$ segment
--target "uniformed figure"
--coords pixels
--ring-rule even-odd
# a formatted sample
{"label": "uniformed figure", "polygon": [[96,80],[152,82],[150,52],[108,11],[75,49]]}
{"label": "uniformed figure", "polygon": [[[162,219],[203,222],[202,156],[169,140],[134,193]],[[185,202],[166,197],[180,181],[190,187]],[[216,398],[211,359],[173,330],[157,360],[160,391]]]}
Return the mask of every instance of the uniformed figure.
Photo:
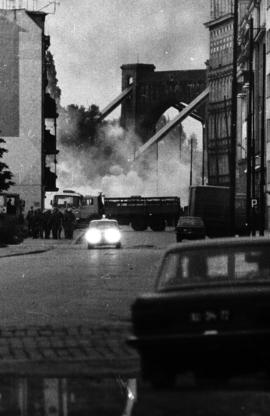
{"label": "uniformed figure", "polygon": [[63,217],[62,213],[60,212],[58,208],[54,208],[52,215],[51,221],[53,238],[55,239],[59,239],[61,238],[61,234]]}
{"label": "uniformed figure", "polygon": [[40,235],[40,215],[39,210],[35,210],[34,213],[32,220],[32,237],[35,239],[39,237]]}
{"label": "uniformed figure", "polygon": [[43,238],[44,228],[44,213],[40,210],[42,209],[38,209],[37,211],[38,219],[38,236],[39,238]]}
{"label": "uniformed figure", "polygon": [[52,227],[52,214],[51,210],[46,210],[44,213],[44,226],[45,238],[48,239],[50,238],[50,235]]}
{"label": "uniformed figure", "polygon": [[63,224],[65,236],[65,238],[70,239],[72,239],[75,225],[75,216],[70,207],[68,208],[67,208],[64,214],[63,220]]}
{"label": "uniformed figure", "polygon": [[98,195],[97,199],[98,205],[98,211],[101,218],[103,217],[101,216],[105,214],[104,205],[104,198],[102,193],[101,191]]}
{"label": "uniformed figure", "polygon": [[33,206],[31,206],[29,211],[28,212],[26,217],[28,226],[28,232],[29,236],[32,236],[33,219],[34,215],[34,211]]}

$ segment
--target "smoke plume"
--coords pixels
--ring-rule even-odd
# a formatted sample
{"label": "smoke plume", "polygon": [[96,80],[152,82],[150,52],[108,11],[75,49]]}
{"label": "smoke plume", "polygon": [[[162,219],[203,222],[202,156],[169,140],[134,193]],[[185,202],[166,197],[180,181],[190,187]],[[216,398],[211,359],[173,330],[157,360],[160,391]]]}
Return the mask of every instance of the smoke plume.
{"label": "smoke plume", "polygon": [[[65,140],[60,140],[57,171],[58,179],[57,186],[61,189],[72,189],[85,194],[96,194],[101,191],[108,197],[128,197],[133,195],[150,196],[180,196],[183,205],[187,204],[190,169],[190,153],[188,141],[184,133],[179,138],[179,129],[175,130],[156,146],[152,147],[141,159],[134,161],[134,150],[142,144],[140,138],[126,132],[119,126],[118,122],[114,121],[105,123],[100,127],[96,138],[87,142],[81,138],[75,143],[71,140],[76,132],[78,120],[73,117],[72,123],[68,123],[70,137],[65,129]],[[199,161],[200,153],[198,151],[194,161],[193,170],[194,183],[199,182]]]}

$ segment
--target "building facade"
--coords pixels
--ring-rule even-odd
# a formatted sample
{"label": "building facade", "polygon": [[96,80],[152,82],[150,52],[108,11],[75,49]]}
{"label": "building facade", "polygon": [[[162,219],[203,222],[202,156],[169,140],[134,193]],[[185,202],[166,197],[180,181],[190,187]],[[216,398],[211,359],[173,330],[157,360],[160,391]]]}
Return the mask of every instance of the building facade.
{"label": "building facade", "polygon": [[41,12],[29,11],[22,9],[5,10],[1,8],[0,13],[0,69],[0,135],[5,139],[8,152],[4,157],[4,161],[12,172],[15,185],[10,188],[11,192],[19,193],[21,198],[25,200],[27,211],[32,206],[43,209],[45,192],[56,190],[56,172],[50,170],[57,154],[56,145],[56,120],[57,116],[55,100],[47,92],[47,80],[46,55],[49,45],[49,37],[44,35],[44,29],[46,14]]}
{"label": "building facade", "polygon": [[[208,175],[208,183],[211,185],[217,185],[230,186],[230,162],[229,158],[230,152],[231,129],[232,81],[233,59],[233,31],[234,9],[234,1],[230,0],[211,0],[210,16],[210,20],[206,25],[210,33],[210,48],[208,70],[209,96],[207,132]],[[241,18],[245,12],[247,6],[248,0],[239,0],[239,14]]]}
{"label": "building facade", "polygon": [[[247,215],[254,226],[261,228],[268,225],[267,205],[269,205],[266,198],[267,184],[265,174],[268,172],[269,177],[269,161],[267,166],[266,161],[270,155],[267,155],[266,139],[267,129],[270,121],[267,109],[268,103],[266,84],[267,78],[266,66],[267,52],[266,45],[267,5],[265,0],[259,1],[250,1],[245,15],[239,25],[239,34],[238,38],[240,47],[238,57],[238,121],[237,126],[238,150],[237,154],[238,166],[238,190],[247,193],[247,201],[256,201],[256,207],[250,202],[247,206]],[[270,184],[270,178],[267,178],[267,182]]]}

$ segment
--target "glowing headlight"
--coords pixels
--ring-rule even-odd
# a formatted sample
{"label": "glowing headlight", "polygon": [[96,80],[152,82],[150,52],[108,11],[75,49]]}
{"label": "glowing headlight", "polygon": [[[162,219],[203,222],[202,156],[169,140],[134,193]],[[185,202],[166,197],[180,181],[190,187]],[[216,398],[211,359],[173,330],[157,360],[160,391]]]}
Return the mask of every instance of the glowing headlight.
{"label": "glowing headlight", "polygon": [[101,240],[101,232],[98,230],[94,228],[88,230],[85,235],[85,239],[86,239],[88,243],[93,244],[98,244]]}
{"label": "glowing headlight", "polygon": [[104,235],[106,241],[111,244],[114,244],[119,242],[121,238],[121,234],[119,230],[114,228],[109,229],[105,230]]}

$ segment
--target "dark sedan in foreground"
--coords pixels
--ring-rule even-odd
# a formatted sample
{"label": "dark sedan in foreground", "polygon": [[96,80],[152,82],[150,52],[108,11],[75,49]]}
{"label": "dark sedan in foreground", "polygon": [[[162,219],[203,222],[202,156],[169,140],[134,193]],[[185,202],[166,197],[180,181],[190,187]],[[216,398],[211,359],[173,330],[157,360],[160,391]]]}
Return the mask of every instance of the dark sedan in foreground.
{"label": "dark sedan in foreground", "polygon": [[138,297],[132,307],[133,335],[127,341],[140,352],[143,377],[155,384],[173,383],[178,373],[192,372],[198,380],[208,378],[221,380],[256,371],[270,371],[270,239],[262,238],[230,238],[191,242],[173,246],[166,251],[158,274],[155,291]]}

